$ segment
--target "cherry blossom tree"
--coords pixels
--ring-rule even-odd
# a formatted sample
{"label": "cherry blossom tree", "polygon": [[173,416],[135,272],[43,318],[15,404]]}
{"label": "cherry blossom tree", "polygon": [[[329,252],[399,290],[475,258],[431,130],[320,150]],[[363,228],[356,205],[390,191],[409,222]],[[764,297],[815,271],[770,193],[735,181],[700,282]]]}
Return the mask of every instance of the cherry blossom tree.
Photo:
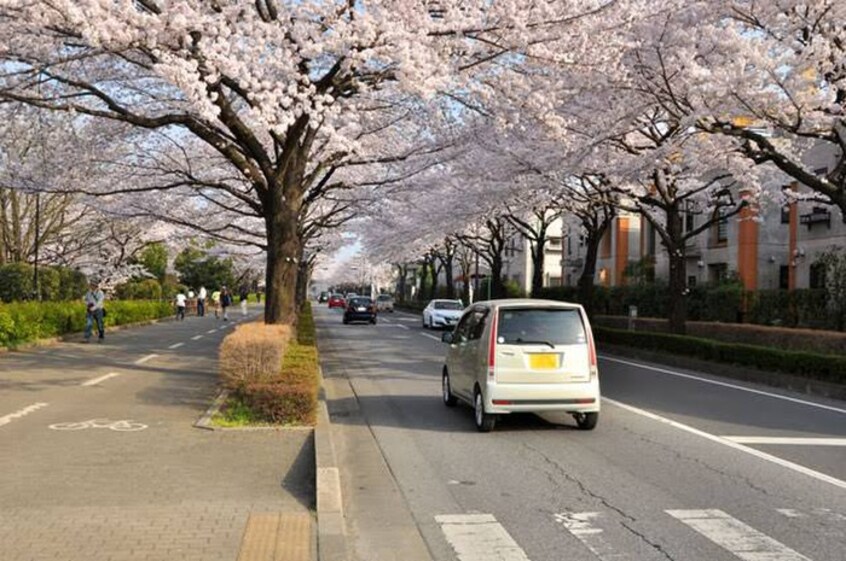
{"label": "cherry blossom tree", "polygon": [[198,169],[174,182],[147,187],[151,190],[176,189],[189,185],[205,192],[211,205],[226,206],[230,199],[263,222],[267,253],[267,287],[266,322],[292,322],[295,317],[295,288],[301,246],[299,218],[308,191],[328,184],[341,166],[381,164],[420,150],[419,136],[406,137],[405,123],[422,115],[421,104],[440,92],[458,102],[467,91],[475,98],[488,92],[491,79],[522,81],[516,70],[523,56],[548,56],[573,39],[576,22],[606,7],[602,0],[548,3],[520,0],[493,3],[483,0],[441,1],[432,9],[427,2],[400,0],[279,2],[275,0],[194,2],[159,0],[62,0],[56,1],[4,0],[0,6],[0,60],[0,98],[122,123],[141,133],[167,132],[178,144],[198,142],[224,163],[225,173],[209,178]]}

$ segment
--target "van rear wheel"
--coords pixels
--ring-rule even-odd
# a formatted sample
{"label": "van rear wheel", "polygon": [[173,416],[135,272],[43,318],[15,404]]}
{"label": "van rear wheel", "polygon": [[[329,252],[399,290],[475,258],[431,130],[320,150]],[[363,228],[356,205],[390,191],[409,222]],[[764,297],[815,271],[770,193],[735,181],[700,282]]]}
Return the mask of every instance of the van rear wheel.
{"label": "van rear wheel", "polygon": [[477,387],[474,398],[474,418],[477,430],[480,432],[489,432],[494,428],[496,420],[495,416],[484,411],[484,399],[480,390]]}
{"label": "van rear wheel", "polygon": [[573,415],[576,422],[578,428],[582,430],[592,430],[597,426],[599,412],[590,412],[588,413],[577,413]]}

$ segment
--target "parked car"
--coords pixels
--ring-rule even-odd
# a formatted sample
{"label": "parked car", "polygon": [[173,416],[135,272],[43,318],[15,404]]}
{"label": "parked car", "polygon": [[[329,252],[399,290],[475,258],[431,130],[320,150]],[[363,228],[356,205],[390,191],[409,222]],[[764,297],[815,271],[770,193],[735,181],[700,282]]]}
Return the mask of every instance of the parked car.
{"label": "parked car", "polygon": [[328,301],[328,305],[329,309],[338,307],[342,308],[346,308],[346,302],[344,298],[341,294],[335,293],[330,296]]}
{"label": "parked car", "polygon": [[596,351],[588,317],[580,305],[545,300],[513,299],[477,303],[465,310],[455,330],[442,335],[442,341],[450,343],[442,373],[442,396],[445,404],[450,407],[460,400],[473,406],[476,428],[483,432],[492,430],[498,415],[520,412],[555,412],[572,414],[579,429],[591,430],[597,425],[600,408],[600,391]]}
{"label": "parked car", "polygon": [[385,294],[380,294],[376,299],[376,307],[378,312],[385,311],[393,313],[394,311],[394,300],[392,296]]}
{"label": "parked car", "polygon": [[422,314],[422,324],[423,328],[451,328],[455,326],[462,314],[464,307],[461,300],[436,299],[429,302]]}
{"label": "parked car", "polygon": [[330,297],[330,293],[327,291],[323,291],[319,294],[318,301],[320,303],[327,303]]}
{"label": "parked car", "polygon": [[343,316],[343,323],[346,324],[357,321],[364,321],[373,324],[377,324],[377,312],[375,302],[370,297],[355,297],[349,300]]}

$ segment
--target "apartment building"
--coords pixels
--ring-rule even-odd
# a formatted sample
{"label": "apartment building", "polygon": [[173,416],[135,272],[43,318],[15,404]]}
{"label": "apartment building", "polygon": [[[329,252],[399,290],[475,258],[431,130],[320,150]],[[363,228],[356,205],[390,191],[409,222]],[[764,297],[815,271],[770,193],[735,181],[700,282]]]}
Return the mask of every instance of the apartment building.
{"label": "apartment building", "polygon": [[[748,290],[818,288],[825,287],[825,272],[819,261],[820,255],[832,247],[846,248],[846,223],[840,210],[836,207],[806,200],[800,196],[810,194],[810,190],[793,182],[771,187],[792,189],[800,195],[799,200],[783,207],[773,200],[762,201],[760,205],[746,207],[739,215],[720,220],[690,241],[686,248],[686,278],[689,286],[714,283],[736,276]],[[653,227],[640,215],[624,213],[615,218],[600,243],[594,283],[607,287],[624,285],[633,281],[629,277],[634,274],[643,274],[655,279],[666,279],[670,276],[668,255]],[[584,238],[577,220],[566,216],[555,221],[549,231],[549,239],[545,252],[544,286],[576,286],[583,269],[586,250]],[[516,282],[528,293],[531,287],[532,265],[529,241],[515,232],[507,248],[504,275]],[[684,229],[690,232],[708,218],[692,210],[684,215]],[[820,173],[825,172],[825,165],[813,168]]]}

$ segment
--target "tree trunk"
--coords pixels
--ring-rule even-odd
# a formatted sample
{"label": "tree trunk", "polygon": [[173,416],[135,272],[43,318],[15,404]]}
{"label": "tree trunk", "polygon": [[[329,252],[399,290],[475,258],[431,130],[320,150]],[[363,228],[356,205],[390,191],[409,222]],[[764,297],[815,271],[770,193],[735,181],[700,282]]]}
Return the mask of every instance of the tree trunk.
{"label": "tree trunk", "polygon": [[307,299],[307,289],[309,281],[309,266],[307,262],[300,257],[297,269],[296,290],[296,309],[300,310]]}
{"label": "tree trunk", "polygon": [[493,299],[503,298],[506,292],[502,277],[502,269],[503,263],[501,254],[495,254],[491,260],[491,275],[489,280],[491,291],[490,297]]}
{"label": "tree trunk", "polygon": [[682,334],[686,333],[686,299],[685,295],[686,283],[686,272],[684,251],[675,250],[671,250],[669,260],[670,273],[669,274],[669,301],[668,314],[669,326],[671,333]]}
{"label": "tree trunk", "polygon": [[594,314],[593,305],[594,283],[599,244],[601,243],[602,232],[588,232],[585,242],[586,246],[586,251],[583,269],[578,282],[580,302],[589,315]]}
{"label": "tree trunk", "polygon": [[455,299],[455,285],[453,275],[453,257],[449,256],[446,260],[443,261],[443,269],[445,274],[446,282],[446,294],[447,298],[451,299]]}
{"label": "tree trunk", "polygon": [[685,244],[681,215],[675,207],[666,210],[667,216],[667,231],[668,239],[663,242],[668,250],[669,262],[669,297],[668,316],[670,333],[684,334],[686,330],[686,267]]}
{"label": "tree trunk", "polygon": [[268,208],[266,222],[268,247],[267,252],[265,322],[269,324],[295,324],[297,315],[296,296],[299,257],[302,252],[298,232],[299,199],[288,197],[283,200],[276,201],[275,208]]}
{"label": "tree trunk", "polygon": [[463,280],[462,286],[461,297],[462,302],[467,306],[470,302],[470,288],[471,262],[461,259],[459,262],[459,267],[461,271],[461,276]]}
{"label": "tree trunk", "polygon": [[532,256],[533,271],[531,287],[531,294],[533,298],[538,298],[543,287],[544,269],[544,248],[546,240],[545,235],[532,245]]}
{"label": "tree trunk", "polygon": [[406,283],[407,267],[403,265],[397,265],[399,273],[399,278],[397,284],[397,295],[396,295],[398,303],[405,303],[406,297]]}
{"label": "tree trunk", "polygon": [[432,282],[430,287],[429,296],[430,300],[437,298],[438,278],[440,269],[437,265],[437,259],[433,256],[430,263],[430,267],[432,275]]}

